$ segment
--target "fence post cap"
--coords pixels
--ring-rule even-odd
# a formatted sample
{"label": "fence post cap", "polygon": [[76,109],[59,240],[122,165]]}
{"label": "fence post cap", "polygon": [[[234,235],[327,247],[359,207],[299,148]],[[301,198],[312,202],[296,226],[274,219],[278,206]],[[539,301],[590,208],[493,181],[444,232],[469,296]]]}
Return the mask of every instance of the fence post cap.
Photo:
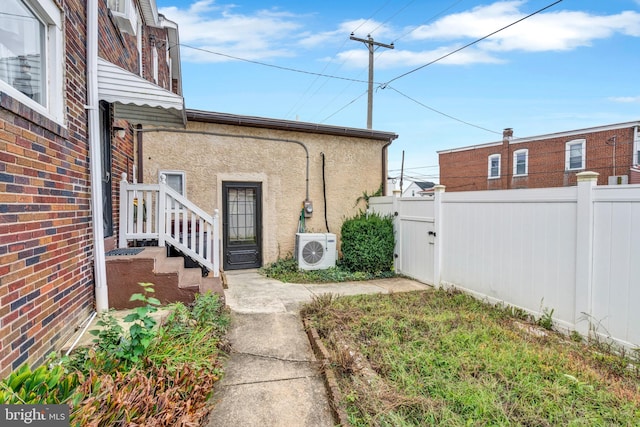
{"label": "fence post cap", "polygon": [[445,192],[446,186],[442,185],[435,185],[433,188],[434,192]]}
{"label": "fence post cap", "polygon": [[576,174],[577,180],[579,182],[597,181],[598,177],[600,174],[596,172],[590,171],[585,171]]}

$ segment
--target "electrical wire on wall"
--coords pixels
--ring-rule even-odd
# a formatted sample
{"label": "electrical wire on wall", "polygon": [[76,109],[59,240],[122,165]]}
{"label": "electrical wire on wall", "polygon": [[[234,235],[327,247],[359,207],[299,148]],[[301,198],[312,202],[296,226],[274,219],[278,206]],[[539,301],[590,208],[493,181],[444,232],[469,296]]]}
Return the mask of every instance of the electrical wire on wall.
{"label": "electrical wire on wall", "polygon": [[323,186],[324,208],[324,216],[327,233],[330,233],[328,222],[327,213],[327,202],[326,189],[325,168],[325,156],[324,152],[321,152],[322,160],[322,178]]}
{"label": "electrical wire on wall", "polygon": [[303,206],[300,213],[297,231],[299,233],[305,233],[305,227],[306,229],[305,221],[305,217],[304,206]]}

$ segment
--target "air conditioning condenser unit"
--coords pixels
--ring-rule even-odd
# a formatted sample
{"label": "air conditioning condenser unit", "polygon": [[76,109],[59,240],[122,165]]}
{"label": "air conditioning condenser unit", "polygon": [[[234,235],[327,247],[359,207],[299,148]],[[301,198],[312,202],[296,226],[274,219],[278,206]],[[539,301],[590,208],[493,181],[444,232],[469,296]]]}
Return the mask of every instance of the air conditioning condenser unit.
{"label": "air conditioning condenser unit", "polygon": [[336,235],[331,233],[296,233],[295,256],[298,262],[298,268],[305,270],[314,270],[325,269],[336,266]]}

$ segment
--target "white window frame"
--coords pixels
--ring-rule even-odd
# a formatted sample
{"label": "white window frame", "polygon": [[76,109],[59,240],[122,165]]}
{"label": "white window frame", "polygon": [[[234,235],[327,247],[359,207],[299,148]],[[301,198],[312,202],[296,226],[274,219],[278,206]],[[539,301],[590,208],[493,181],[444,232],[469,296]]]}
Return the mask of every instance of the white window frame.
{"label": "white window frame", "polygon": [[[565,147],[565,170],[570,171],[583,170],[586,166],[586,139],[577,139],[566,142]],[[580,167],[571,167],[571,147],[576,145],[581,145],[581,163]]]}
{"label": "white window frame", "polygon": [[[528,175],[528,149],[520,149],[513,152],[513,176],[524,176]],[[522,173],[518,173],[518,164],[517,160],[519,155],[524,155],[524,172]]]}
{"label": "white window frame", "polygon": [[633,164],[635,165],[639,165],[640,163],[640,133],[638,128],[637,125],[634,129],[634,137],[633,160]]}
{"label": "white window frame", "polygon": [[137,10],[132,0],[108,0],[108,6],[115,21],[120,30],[120,31],[128,33],[135,36],[138,29],[138,22],[139,20]]}
{"label": "white window frame", "polygon": [[181,176],[182,184],[182,188],[179,192],[182,196],[186,197],[186,175],[185,171],[175,170],[160,170],[158,174],[158,182],[162,182],[161,181],[162,174],[163,175],[167,176],[167,182],[168,180],[169,175],[174,175]]}
{"label": "white window frame", "polygon": [[[499,154],[493,154],[488,156],[488,174],[487,172],[488,179],[497,179],[501,177],[501,155]],[[492,161],[493,159],[497,159],[498,163],[497,170],[497,175],[492,175]]]}
{"label": "white window frame", "polygon": [[44,60],[43,64],[45,101],[44,105],[30,98],[15,88],[7,82],[0,80],[0,90],[37,112],[65,127],[64,101],[65,97],[63,75],[63,68],[66,56],[63,47],[64,38],[63,29],[62,12],[53,0],[20,0],[45,24]]}

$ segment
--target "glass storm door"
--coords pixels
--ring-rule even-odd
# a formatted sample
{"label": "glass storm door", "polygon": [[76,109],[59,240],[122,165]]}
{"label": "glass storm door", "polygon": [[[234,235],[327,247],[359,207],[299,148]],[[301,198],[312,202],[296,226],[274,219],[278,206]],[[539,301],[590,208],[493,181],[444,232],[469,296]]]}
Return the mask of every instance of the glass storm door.
{"label": "glass storm door", "polygon": [[223,182],[223,237],[224,241],[223,250],[223,266],[225,270],[258,268],[262,265],[261,242],[261,183],[251,182]]}
{"label": "glass storm door", "polygon": [[113,227],[112,180],[112,156],[111,133],[111,124],[108,104],[100,103],[99,108],[101,144],[102,172],[102,200],[104,237],[108,237],[113,236],[114,232]]}

